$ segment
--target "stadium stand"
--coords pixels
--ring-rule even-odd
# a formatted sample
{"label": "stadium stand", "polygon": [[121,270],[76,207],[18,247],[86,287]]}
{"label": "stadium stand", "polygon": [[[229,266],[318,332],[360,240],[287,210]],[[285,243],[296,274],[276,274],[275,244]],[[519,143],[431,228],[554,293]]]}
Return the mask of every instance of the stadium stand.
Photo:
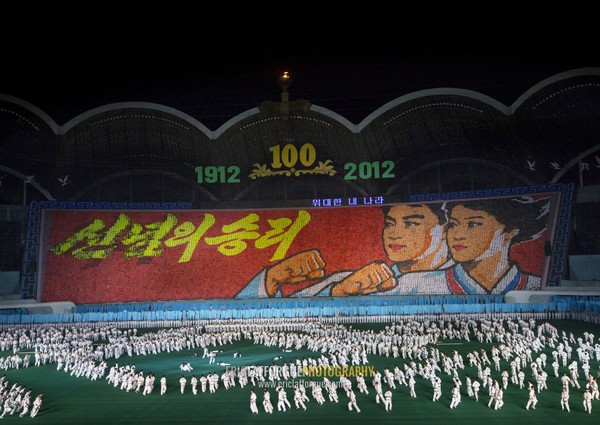
{"label": "stadium stand", "polygon": [[[25,100],[0,94],[0,149],[8,154],[1,158],[0,227],[5,239],[0,249],[1,323],[17,323],[139,320],[282,317],[407,314],[478,311],[598,311],[600,249],[599,204],[600,172],[598,136],[600,132],[600,68],[568,70],[538,83],[509,106],[475,92],[458,89],[433,89],[407,94],[382,106],[356,125],[339,114],[302,99],[265,102],[213,130],[180,111],[157,104],[127,102],[95,108],[61,125]],[[512,292],[503,296],[462,297],[363,297],[356,299],[280,300],[186,300],[169,302],[156,299],[141,303],[76,305],[70,302],[42,303],[42,288],[26,280],[40,264],[40,245],[30,244],[35,223],[35,205],[50,203],[66,208],[97,207],[118,203],[130,206],[185,206],[191,209],[274,208],[302,206],[307,200],[383,196],[391,203],[440,198],[441,194],[499,194],[555,185],[575,187],[572,216],[565,225],[566,237],[545,249],[566,251],[567,261],[561,268],[558,285],[536,293]],[[329,160],[341,171],[334,177],[310,172],[296,179],[243,179],[235,184],[200,184],[199,165],[235,164],[241,176],[257,175],[257,158],[262,158],[283,140],[291,140],[295,146],[313,145],[320,160]],[[374,151],[379,161],[391,161],[397,168],[394,178],[342,179],[343,164],[372,164]]]}

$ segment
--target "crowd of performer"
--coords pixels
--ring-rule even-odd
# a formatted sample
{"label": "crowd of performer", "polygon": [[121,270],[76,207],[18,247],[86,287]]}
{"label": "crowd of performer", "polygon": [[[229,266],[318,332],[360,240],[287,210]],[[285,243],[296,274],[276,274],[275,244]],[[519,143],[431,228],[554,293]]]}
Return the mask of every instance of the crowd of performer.
{"label": "crowd of performer", "polygon": [[7,415],[13,415],[18,414],[19,418],[28,415],[32,418],[36,417],[42,405],[43,393],[39,393],[33,400],[33,390],[17,382],[11,384],[4,374],[0,379],[0,405],[2,409],[0,419],[2,419]]}
{"label": "crowd of performer", "polygon": [[[561,389],[556,405],[568,412],[573,409],[571,393],[577,393],[584,411],[591,414],[593,401],[600,399],[596,377],[600,372],[592,369],[592,362],[600,363],[600,346],[592,332],[585,332],[580,337],[561,331],[546,321],[513,317],[492,318],[443,315],[433,320],[416,320],[409,318],[391,323],[377,331],[345,324],[327,323],[318,320],[294,321],[215,321],[206,326],[197,324],[147,332],[110,326],[72,325],[10,329],[0,333],[0,350],[7,354],[0,358],[0,368],[5,370],[30,367],[33,354],[33,367],[54,364],[57,370],[94,381],[101,380],[120,390],[148,396],[154,392],[156,377],[153,372],[138,369],[131,358],[187,350],[204,352],[195,359],[204,362],[223,366],[222,373],[199,373],[190,364],[175,384],[168,387],[164,373],[157,382],[162,396],[171,388],[183,394],[190,388],[193,394],[208,393],[249,386],[250,412],[258,414],[259,397],[265,413],[274,413],[271,395],[276,402],[276,410],[282,412],[291,408],[288,391],[296,409],[306,410],[313,399],[319,406],[327,402],[344,404],[349,411],[361,412],[360,404],[367,402],[381,404],[382,411],[391,411],[394,397],[425,397],[417,392],[417,381],[431,384],[431,400],[440,404],[443,393],[442,376],[446,374],[451,383],[449,409],[459,408],[465,397],[497,410],[504,408],[504,394],[518,389],[526,392],[522,403],[525,410],[536,409],[538,395],[549,389],[549,382],[559,384]],[[5,377],[0,380],[1,419],[8,414],[37,416],[43,394],[32,400],[32,390],[14,382],[11,387]],[[271,347],[282,353],[269,364],[231,367],[222,354],[231,345],[241,341]],[[314,377],[305,375],[306,367],[318,367],[337,371],[372,363],[376,356],[393,359],[394,366],[379,370],[373,366],[371,375],[357,374]],[[467,342],[475,340],[492,348],[460,353],[456,350],[441,351],[439,343],[447,340]],[[313,355],[284,360],[282,355],[309,350]],[[481,390],[486,390],[488,398],[481,400]],[[234,350],[238,357],[243,356],[239,350]]]}

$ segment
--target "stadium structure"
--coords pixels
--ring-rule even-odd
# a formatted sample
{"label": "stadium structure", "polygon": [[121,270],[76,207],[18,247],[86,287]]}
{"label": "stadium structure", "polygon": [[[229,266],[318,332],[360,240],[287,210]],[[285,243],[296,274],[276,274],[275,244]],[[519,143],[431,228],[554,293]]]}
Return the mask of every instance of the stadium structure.
{"label": "stadium structure", "polygon": [[[281,101],[264,101],[214,129],[174,108],[155,103],[131,102],[108,104],[88,111],[59,126],[49,114],[24,99],[0,94],[0,228],[4,236],[0,251],[0,318],[3,324],[50,322],[182,319],[277,317],[398,315],[417,312],[520,311],[570,312],[597,315],[600,310],[600,152],[600,68],[571,69],[538,82],[509,106],[472,90],[437,88],[405,94],[381,106],[357,124],[336,112],[311,103],[310,99],[294,99],[289,74],[280,76]],[[476,200],[493,202],[508,199],[523,203],[548,198],[543,227],[511,260],[537,277],[539,284],[498,290],[478,286],[462,292],[427,288],[419,279],[411,281],[411,290],[391,292],[385,284],[340,296],[333,281],[316,282],[334,272],[348,272],[371,262],[393,263],[381,245],[382,208],[398,205],[445,205]],[[319,275],[289,274],[286,282],[259,276],[291,256],[313,252]]]}

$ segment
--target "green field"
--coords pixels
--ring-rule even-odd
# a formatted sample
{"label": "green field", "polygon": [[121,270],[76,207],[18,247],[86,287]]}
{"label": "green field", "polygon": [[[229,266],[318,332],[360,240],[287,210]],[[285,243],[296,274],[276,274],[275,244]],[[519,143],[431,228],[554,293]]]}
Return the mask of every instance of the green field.
{"label": "green field", "polygon": [[[278,413],[275,389],[270,390],[275,412],[270,415],[264,412],[262,405],[262,389],[257,388],[259,414],[251,414],[249,406],[249,393],[251,386],[224,389],[221,383],[215,394],[205,393],[191,394],[189,379],[193,374],[197,377],[212,372],[222,373],[224,368],[202,358],[202,348],[143,356],[123,356],[116,362],[136,366],[136,370],[154,373],[157,377],[154,393],[149,395],[121,390],[108,384],[104,378],[94,382],[84,377],[75,377],[62,370],[58,372],[54,363],[38,367],[33,367],[33,355],[30,368],[1,370],[11,384],[17,382],[33,390],[33,399],[39,392],[44,392],[44,402],[40,412],[36,418],[5,415],[1,423],[82,424],[173,424],[288,423],[307,423],[312,425],[334,423],[355,424],[374,423],[393,423],[418,424],[443,423],[447,425],[491,424],[597,424],[600,413],[600,401],[595,401],[592,415],[583,411],[582,396],[585,386],[584,378],[580,378],[581,389],[572,388],[570,401],[571,413],[560,409],[560,380],[553,375],[551,348],[547,347],[545,351],[547,355],[548,389],[538,395],[539,402],[535,410],[526,411],[527,391],[510,383],[504,397],[505,405],[500,411],[487,407],[488,397],[487,388],[481,388],[479,403],[467,396],[464,384],[462,388],[462,403],[455,409],[449,409],[452,378],[441,372],[443,395],[439,401],[433,403],[431,383],[418,376],[416,387],[417,398],[410,398],[408,387],[399,385],[393,392],[393,410],[387,413],[382,404],[375,403],[375,392],[368,378],[369,395],[359,393],[352,378],[361,412],[347,411],[347,398],[342,389],[338,391],[340,403],[330,403],[325,391],[326,404],[320,406],[310,396],[306,411],[294,408],[292,389],[286,390],[293,409]],[[281,348],[258,345],[249,340],[243,340],[232,344],[218,346],[217,360],[235,365],[271,365],[275,357],[282,356],[277,365],[317,354],[304,348],[297,351],[283,352]],[[485,349],[489,357],[492,344],[481,344],[472,337],[470,342],[452,339],[439,341],[438,348],[447,354],[457,349],[463,356],[466,368],[460,371],[461,379],[466,374],[477,377],[477,368],[469,367],[466,355],[469,351]],[[600,337],[600,326],[582,322],[566,321],[549,321],[561,331],[572,332],[577,338],[587,331]],[[395,364],[401,366],[406,359],[369,355],[369,364],[380,371],[386,367],[393,369]],[[158,380],[164,374],[168,377],[168,391],[164,396],[160,396]],[[186,393],[180,394],[178,380],[183,373],[188,379]],[[385,324],[354,325],[355,328],[381,330]],[[599,363],[595,358],[590,362],[592,375],[598,376]],[[194,367],[193,372],[181,372],[179,365],[188,362]],[[501,382],[500,372],[495,372],[492,364],[492,376]],[[502,370],[509,369],[508,362],[502,361]],[[237,350],[243,355],[239,359],[232,356]],[[12,351],[3,351],[0,356],[7,357]],[[115,363],[115,359],[108,359],[109,368]],[[531,379],[530,369],[526,368],[527,379]],[[567,371],[561,364],[560,374]]]}

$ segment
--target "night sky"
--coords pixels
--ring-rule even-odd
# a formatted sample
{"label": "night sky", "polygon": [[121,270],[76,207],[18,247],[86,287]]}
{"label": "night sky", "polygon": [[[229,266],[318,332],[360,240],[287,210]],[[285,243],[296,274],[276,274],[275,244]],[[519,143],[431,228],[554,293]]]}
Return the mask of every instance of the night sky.
{"label": "night sky", "polygon": [[595,23],[586,22],[594,14],[583,11],[543,11],[524,16],[505,3],[499,12],[490,3],[480,10],[460,11],[449,5],[445,11],[429,4],[422,9],[398,12],[395,6],[368,7],[373,10],[323,11],[321,3],[281,4],[278,9],[263,3],[251,6],[216,6],[172,9],[125,12],[118,6],[100,5],[44,13],[18,12],[0,30],[2,54],[0,73],[0,93],[20,98],[43,110],[60,125],[90,109],[114,102],[142,101],[155,103],[181,110],[214,130],[234,116],[267,101],[280,101],[279,75],[286,70],[291,73],[290,100],[303,99],[336,112],[357,124],[374,110],[397,97],[424,89],[450,87],[474,90],[509,105],[532,86],[550,76],[576,68],[600,67],[599,35],[594,34]]}

